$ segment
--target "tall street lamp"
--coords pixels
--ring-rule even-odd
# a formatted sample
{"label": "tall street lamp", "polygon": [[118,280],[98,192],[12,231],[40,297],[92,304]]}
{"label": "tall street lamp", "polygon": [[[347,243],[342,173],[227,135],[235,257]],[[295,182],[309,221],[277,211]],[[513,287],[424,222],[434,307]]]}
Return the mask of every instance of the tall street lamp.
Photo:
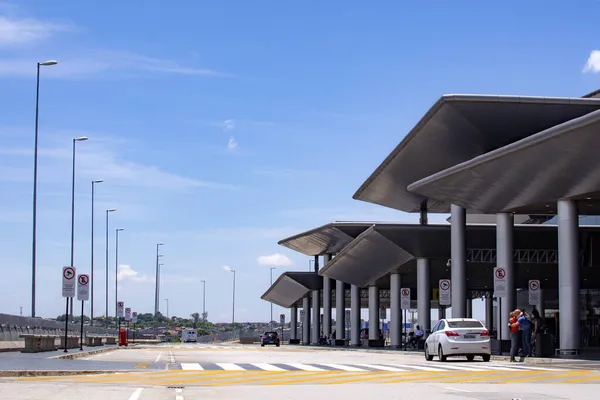
{"label": "tall street lamp", "polygon": [[[86,141],[89,139],[84,136],[82,137],[74,138],[72,141],[72,170],[71,211],[71,234],[70,257],[70,266],[73,267],[74,265],[74,223],[75,203],[74,205],[75,197],[75,189],[76,151],[76,143],[82,141]],[[73,316],[73,296],[70,299],[70,312],[72,318]]]}
{"label": "tall street lamp", "polygon": [[155,314],[155,318],[158,314],[159,310],[159,281],[160,277],[159,272],[159,259],[163,255],[159,254],[159,250],[160,246],[164,246],[164,243],[158,243],[156,246],[156,261],[155,282],[155,308],[154,312]]}
{"label": "tall street lamp", "polygon": [[236,323],[235,322],[235,287],[236,277],[235,275],[236,271],[232,269],[228,270],[233,273],[233,291],[232,310],[232,324]]}
{"label": "tall street lamp", "polygon": [[203,310],[202,317],[203,321],[206,321],[206,282],[205,280],[201,280],[201,281],[203,284]]}
{"label": "tall street lamp", "polygon": [[90,273],[91,277],[91,301],[90,322],[90,326],[93,326],[94,322],[94,210],[95,188],[95,184],[104,182],[101,180],[94,180],[91,182],[92,186],[92,192],[91,215],[91,269]]}
{"label": "tall street lamp", "polygon": [[115,231],[115,316],[119,315],[118,314],[118,270],[119,250],[119,232],[124,230],[124,228],[117,228]]}
{"label": "tall street lamp", "polygon": [[167,319],[169,316],[169,300],[170,299],[166,298],[165,299],[167,306]]}
{"label": "tall street lamp", "polygon": [[[270,277],[271,287],[273,284],[273,271],[277,268],[275,267],[270,267]],[[269,324],[271,324],[273,320],[273,304],[272,302],[270,303],[271,307],[271,312]]]}
{"label": "tall street lamp", "polygon": [[34,161],[33,204],[32,223],[33,221],[32,236],[32,284],[31,317],[36,317],[36,275],[37,225],[37,180],[38,158],[38,137],[39,115],[39,102],[40,80],[40,67],[56,65],[58,61],[52,60],[37,63],[37,75],[36,98],[35,121],[34,148]]}
{"label": "tall street lamp", "polygon": [[106,238],[105,247],[106,255],[105,253],[106,270],[106,274],[105,283],[106,287],[105,292],[105,320],[107,329],[109,325],[108,319],[109,315],[108,313],[109,295],[109,214],[116,211],[116,209],[106,209]]}

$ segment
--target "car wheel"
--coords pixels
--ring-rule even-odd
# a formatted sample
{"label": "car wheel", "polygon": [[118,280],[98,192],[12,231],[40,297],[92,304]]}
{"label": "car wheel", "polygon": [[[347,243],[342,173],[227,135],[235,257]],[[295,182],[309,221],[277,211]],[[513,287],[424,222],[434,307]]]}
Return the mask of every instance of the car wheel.
{"label": "car wheel", "polygon": [[426,361],[432,361],[433,359],[433,355],[429,354],[428,346],[426,345],[425,344],[424,354],[425,352],[425,357]]}
{"label": "car wheel", "polygon": [[261,343],[261,347],[264,347],[266,345],[262,344]]}
{"label": "car wheel", "polygon": [[447,359],[447,355],[446,357],[443,353],[443,350],[441,344],[438,349],[438,357],[440,362],[445,362]]}
{"label": "car wheel", "polygon": [[276,344],[276,347],[280,347],[280,344]]}
{"label": "car wheel", "polygon": [[475,356],[473,355],[467,355],[466,357],[468,361],[474,361]]}
{"label": "car wheel", "polygon": [[482,358],[484,362],[489,362],[491,358],[491,355],[487,354],[483,354],[485,355],[482,355]]}

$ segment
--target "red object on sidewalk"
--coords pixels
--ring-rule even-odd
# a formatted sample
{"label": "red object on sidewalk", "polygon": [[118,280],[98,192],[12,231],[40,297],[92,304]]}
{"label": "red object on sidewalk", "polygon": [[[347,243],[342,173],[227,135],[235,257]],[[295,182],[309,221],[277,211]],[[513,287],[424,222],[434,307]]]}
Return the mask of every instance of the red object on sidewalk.
{"label": "red object on sidewalk", "polygon": [[128,345],[127,340],[126,330],[121,328],[119,338],[119,346],[126,346]]}

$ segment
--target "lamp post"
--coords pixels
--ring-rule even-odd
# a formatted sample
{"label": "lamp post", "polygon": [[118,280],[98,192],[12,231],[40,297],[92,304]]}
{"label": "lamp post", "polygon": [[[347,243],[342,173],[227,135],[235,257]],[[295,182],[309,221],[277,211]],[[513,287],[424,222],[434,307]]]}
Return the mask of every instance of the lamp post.
{"label": "lamp post", "polygon": [[58,61],[52,60],[37,63],[37,74],[36,97],[35,122],[34,147],[34,161],[33,204],[32,221],[33,225],[32,230],[32,282],[31,317],[36,317],[36,272],[37,228],[37,180],[38,158],[38,137],[39,115],[39,102],[40,80],[40,67],[56,65]]}
{"label": "lamp post", "polygon": [[94,210],[95,188],[95,184],[104,182],[102,180],[95,180],[91,182],[92,186],[92,191],[91,214],[91,269],[90,273],[91,277],[91,300],[90,304],[91,308],[90,315],[90,326],[94,327],[93,326],[94,322]]}
{"label": "lamp post", "polygon": [[159,248],[165,244],[161,242],[157,244],[156,249],[156,255],[155,288],[155,296],[154,319],[155,331],[155,335],[157,335],[158,322],[159,302],[159,259],[162,255],[159,254]]}
{"label": "lamp post", "polygon": [[169,299],[167,298],[165,299],[167,306],[167,319],[169,316]]}
{"label": "lamp post", "polygon": [[106,209],[106,238],[105,247],[106,253],[105,257],[106,267],[106,276],[105,283],[106,287],[105,292],[105,322],[107,329],[109,325],[108,319],[109,315],[108,313],[109,293],[109,214],[116,211],[116,209]]}
{"label": "lamp post", "polygon": [[119,315],[118,314],[118,270],[119,250],[119,232],[124,230],[124,228],[117,228],[115,231],[115,316]]}
{"label": "lamp post", "polygon": [[[74,223],[75,203],[74,205],[75,197],[75,184],[76,162],[76,143],[82,141],[86,141],[89,139],[84,136],[82,137],[74,138],[72,141],[72,177],[71,200],[71,232],[70,255],[70,266],[74,268]],[[72,318],[73,316],[73,296],[70,299],[70,312]]]}
{"label": "lamp post", "polygon": [[205,280],[201,280],[201,281],[203,284],[203,310],[202,317],[203,321],[206,321],[206,282]]}
{"label": "lamp post", "polygon": [[233,273],[233,290],[232,309],[232,324],[236,323],[235,322],[235,290],[236,274],[235,276],[236,271],[232,269],[229,270]]}
{"label": "lamp post", "polygon": [[[270,267],[270,277],[271,287],[273,284],[273,271],[277,268],[275,267]],[[269,324],[270,326],[273,320],[273,304],[272,302],[270,304],[271,308],[271,312]]]}

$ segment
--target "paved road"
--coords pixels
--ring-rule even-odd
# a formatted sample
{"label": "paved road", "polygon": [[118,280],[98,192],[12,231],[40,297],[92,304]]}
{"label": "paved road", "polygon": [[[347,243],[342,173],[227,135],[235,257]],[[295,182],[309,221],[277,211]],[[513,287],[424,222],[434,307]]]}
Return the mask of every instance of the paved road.
{"label": "paved road", "polygon": [[69,398],[142,400],[149,399],[263,398],[276,396],[284,398],[305,400],[312,393],[315,398],[343,396],[347,399],[381,396],[392,399],[394,393],[402,393],[404,398],[432,395],[440,398],[505,399],[573,399],[597,398],[597,391],[600,386],[600,363],[575,361],[539,364],[496,362],[470,362],[458,359],[443,363],[425,361],[423,356],[392,353],[374,353],[367,351],[330,351],[326,349],[308,349],[300,347],[268,347],[232,345],[167,345],[134,349],[125,349],[93,355],[76,360],[43,360],[64,365],[66,369],[88,370],[95,368],[106,372],[117,370],[121,372],[90,375],[18,378],[0,380],[0,399],[71,399]]}

